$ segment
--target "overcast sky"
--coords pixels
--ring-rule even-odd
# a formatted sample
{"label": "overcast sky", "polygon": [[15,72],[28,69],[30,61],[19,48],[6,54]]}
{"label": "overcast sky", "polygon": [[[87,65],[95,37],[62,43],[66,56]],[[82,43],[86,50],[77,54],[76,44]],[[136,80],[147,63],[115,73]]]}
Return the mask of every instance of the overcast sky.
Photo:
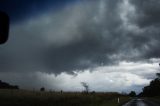
{"label": "overcast sky", "polygon": [[7,43],[0,46],[0,79],[7,82],[18,85],[22,88],[29,89],[38,89],[43,86],[48,89],[71,91],[82,91],[83,89],[81,82],[87,82],[91,90],[102,91],[130,92],[128,91],[133,90],[140,92],[142,88],[148,84],[151,80],[155,78],[155,74],[160,70],[158,64],[160,61],[160,51],[159,47],[160,43],[160,1],[156,0],[60,0],[16,0],[12,1],[8,0],[2,0],[0,3],[0,10],[5,11],[10,17],[11,24],[10,27],[10,37]]}

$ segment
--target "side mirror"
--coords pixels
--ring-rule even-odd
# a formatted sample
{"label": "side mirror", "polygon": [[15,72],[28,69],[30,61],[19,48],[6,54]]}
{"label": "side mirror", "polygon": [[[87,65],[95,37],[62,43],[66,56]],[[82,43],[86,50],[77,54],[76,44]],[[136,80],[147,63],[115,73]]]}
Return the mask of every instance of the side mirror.
{"label": "side mirror", "polygon": [[1,44],[5,43],[8,39],[9,29],[9,16],[5,13],[0,11],[0,44]]}

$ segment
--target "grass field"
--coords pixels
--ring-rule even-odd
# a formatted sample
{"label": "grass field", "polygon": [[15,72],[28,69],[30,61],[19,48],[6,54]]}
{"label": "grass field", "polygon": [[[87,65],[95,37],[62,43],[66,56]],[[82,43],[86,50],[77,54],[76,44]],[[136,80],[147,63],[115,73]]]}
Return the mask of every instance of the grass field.
{"label": "grass field", "polygon": [[[0,90],[0,106],[119,106],[125,102],[129,100],[129,97],[121,95],[117,93],[92,93],[86,94],[78,92],[76,93],[66,92],[62,93],[58,92],[42,92],[34,91],[16,90]],[[117,102],[117,98],[119,97],[120,99],[120,103]]]}

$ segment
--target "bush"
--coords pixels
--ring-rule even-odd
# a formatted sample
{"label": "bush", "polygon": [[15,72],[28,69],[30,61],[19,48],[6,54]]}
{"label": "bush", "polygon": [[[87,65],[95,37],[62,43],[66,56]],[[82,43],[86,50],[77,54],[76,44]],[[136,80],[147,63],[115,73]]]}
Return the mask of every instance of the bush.
{"label": "bush", "polygon": [[130,97],[135,97],[136,95],[135,91],[131,91],[129,94]]}
{"label": "bush", "polygon": [[41,92],[45,91],[45,89],[43,86],[41,89],[40,87],[40,91],[43,91]]}

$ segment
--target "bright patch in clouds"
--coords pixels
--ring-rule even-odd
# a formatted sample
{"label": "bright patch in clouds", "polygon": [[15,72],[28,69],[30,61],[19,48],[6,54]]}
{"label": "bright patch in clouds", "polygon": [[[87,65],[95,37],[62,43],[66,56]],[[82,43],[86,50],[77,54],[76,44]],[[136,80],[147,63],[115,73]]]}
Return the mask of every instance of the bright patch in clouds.
{"label": "bright patch in clouds", "polygon": [[[82,85],[81,87],[81,82],[85,82],[88,83],[91,91],[116,91],[123,92],[121,91],[128,92],[129,92],[129,90],[141,91],[142,87],[148,84],[154,77],[155,79],[155,73],[157,73],[159,68],[158,63],[154,61],[157,61],[158,60],[153,59],[152,63],[146,63],[140,62],[136,63],[130,62],[124,62],[126,61],[120,62],[120,64],[119,65],[111,66],[102,66],[95,68],[91,70],[90,69],[77,72],[78,71],[75,71],[75,75],[71,75],[66,73],[61,73],[61,74],[56,76],[53,74],[48,74],[39,72],[37,73],[40,79],[49,84],[50,88],[54,87],[59,88],[56,90],[64,89],[62,90],[69,91],[82,91],[83,89]],[[56,81],[57,83],[55,84],[51,82]]]}

